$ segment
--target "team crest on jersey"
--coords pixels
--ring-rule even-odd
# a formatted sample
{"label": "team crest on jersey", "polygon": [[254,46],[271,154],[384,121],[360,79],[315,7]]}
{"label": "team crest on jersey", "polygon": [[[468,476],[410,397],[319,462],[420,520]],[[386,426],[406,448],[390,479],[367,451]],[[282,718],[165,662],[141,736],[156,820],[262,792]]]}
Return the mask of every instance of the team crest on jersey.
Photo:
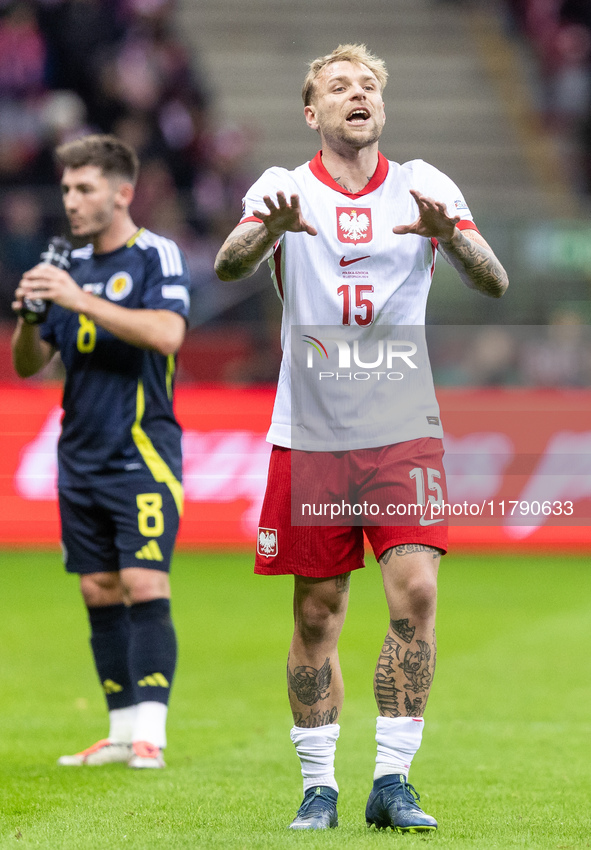
{"label": "team crest on jersey", "polygon": [[257,546],[257,550],[258,554],[267,557],[275,557],[278,553],[278,549],[277,530],[275,529],[258,527]]}
{"label": "team crest on jersey", "polygon": [[131,291],[133,287],[133,281],[130,275],[127,272],[121,271],[112,275],[109,279],[106,285],[105,293],[108,298],[113,301],[119,301],[125,298]]}
{"label": "team crest on jersey", "polygon": [[340,242],[352,244],[366,243],[372,241],[372,231],[371,208],[347,207],[336,207],[337,223],[337,235]]}

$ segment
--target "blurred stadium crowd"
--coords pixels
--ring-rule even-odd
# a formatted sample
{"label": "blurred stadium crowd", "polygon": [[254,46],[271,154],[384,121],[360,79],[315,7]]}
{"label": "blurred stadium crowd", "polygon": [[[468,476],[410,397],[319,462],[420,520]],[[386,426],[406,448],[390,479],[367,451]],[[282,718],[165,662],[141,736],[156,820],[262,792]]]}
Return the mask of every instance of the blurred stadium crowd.
{"label": "blurred stadium crowd", "polygon": [[[196,290],[193,324],[225,314],[225,322],[232,321],[232,304],[236,297],[213,282],[213,259],[221,241],[238,220],[242,197],[251,181],[244,173],[243,161],[252,141],[248,129],[216,125],[214,102],[205,78],[172,27],[175,0],[5,0],[0,3],[0,311],[0,319],[13,319],[9,303],[22,271],[35,264],[48,236],[65,231],[53,151],[56,145],[87,132],[112,132],[132,144],[141,156],[142,168],[132,212],[135,220],[143,226],[174,239],[186,253]],[[252,308],[246,298],[238,312],[247,321]]]}
{"label": "blurred stadium crowd", "polygon": [[[255,177],[245,166],[257,134],[252,128],[220,125],[217,117],[215,91],[174,25],[176,0],[0,0],[0,347],[3,360],[9,357],[5,343],[12,326],[11,297],[22,272],[35,264],[49,236],[67,232],[53,157],[54,146],[86,132],[113,132],[133,145],[142,159],[142,169],[132,210],[135,222],[176,240],[187,257],[194,285],[190,333],[180,357],[179,379],[250,383],[274,381],[278,371],[280,306],[269,283],[266,267],[240,285],[219,283],[213,273],[213,259],[222,241],[238,220],[242,196]],[[499,0],[509,27],[531,54],[531,65],[538,101],[535,106],[576,167],[572,169],[573,187],[591,200],[591,0]],[[540,360],[521,352],[518,338],[493,334],[469,341],[465,358],[447,337],[434,366],[440,383],[519,383],[520,375],[537,384],[549,381],[536,375]],[[551,384],[589,385],[591,356],[573,353],[581,341],[582,316],[568,309],[553,314],[548,306],[546,318],[566,353]],[[459,359],[450,364],[449,352],[457,349]]]}
{"label": "blurred stadium crowd", "polygon": [[565,160],[570,163],[572,182],[588,197],[591,192],[591,0],[505,0],[512,24],[529,45],[536,64],[535,85],[538,92],[536,105],[546,127],[551,129],[563,151]]}

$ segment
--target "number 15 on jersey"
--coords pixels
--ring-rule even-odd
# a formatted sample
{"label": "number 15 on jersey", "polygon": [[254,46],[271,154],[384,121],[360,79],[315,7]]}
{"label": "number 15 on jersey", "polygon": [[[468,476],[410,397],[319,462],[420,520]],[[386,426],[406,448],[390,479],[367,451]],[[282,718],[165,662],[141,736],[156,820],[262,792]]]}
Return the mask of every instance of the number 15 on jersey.
{"label": "number 15 on jersey", "polygon": [[342,324],[347,326],[351,325],[353,319],[356,324],[363,327],[372,324],[374,317],[374,304],[366,295],[373,293],[374,289],[373,285],[365,284],[344,284],[337,289],[337,294],[343,298]]}

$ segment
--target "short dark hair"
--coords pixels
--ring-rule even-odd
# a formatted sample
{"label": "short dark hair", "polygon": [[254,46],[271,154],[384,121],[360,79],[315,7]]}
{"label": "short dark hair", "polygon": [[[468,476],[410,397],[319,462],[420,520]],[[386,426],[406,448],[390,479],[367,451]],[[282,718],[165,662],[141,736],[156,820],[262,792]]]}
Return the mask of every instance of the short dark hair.
{"label": "short dark hair", "polygon": [[94,134],[84,136],[59,146],[56,150],[56,156],[58,161],[63,167],[75,169],[90,165],[98,166],[106,177],[114,176],[120,177],[134,185],[137,180],[139,169],[139,161],[136,153],[130,146],[113,135]]}

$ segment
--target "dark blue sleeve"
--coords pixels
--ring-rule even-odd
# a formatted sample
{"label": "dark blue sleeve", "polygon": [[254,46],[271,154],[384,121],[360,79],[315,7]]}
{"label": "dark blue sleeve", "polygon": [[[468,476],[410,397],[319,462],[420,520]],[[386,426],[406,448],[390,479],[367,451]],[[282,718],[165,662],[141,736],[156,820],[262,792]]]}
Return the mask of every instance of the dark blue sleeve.
{"label": "dark blue sleeve", "polygon": [[39,325],[40,335],[41,339],[51,344],[55,349],[59,348],[57,341],[55,321],[51,321],[55,316],[55,308],[51,307],[45,322]]}
{"label": "dark blue sleeve", "polygon": [[144,291],[142,299],[142,307],[149,309],[165,309],[178,313],[187,319],[189,314],[190,300],[190,279],[186,261],[182,253],[176,244],[170,240],[162,240],[164,244],[159,251],[156,247],[150,247],[146,252],[146,274]]}

